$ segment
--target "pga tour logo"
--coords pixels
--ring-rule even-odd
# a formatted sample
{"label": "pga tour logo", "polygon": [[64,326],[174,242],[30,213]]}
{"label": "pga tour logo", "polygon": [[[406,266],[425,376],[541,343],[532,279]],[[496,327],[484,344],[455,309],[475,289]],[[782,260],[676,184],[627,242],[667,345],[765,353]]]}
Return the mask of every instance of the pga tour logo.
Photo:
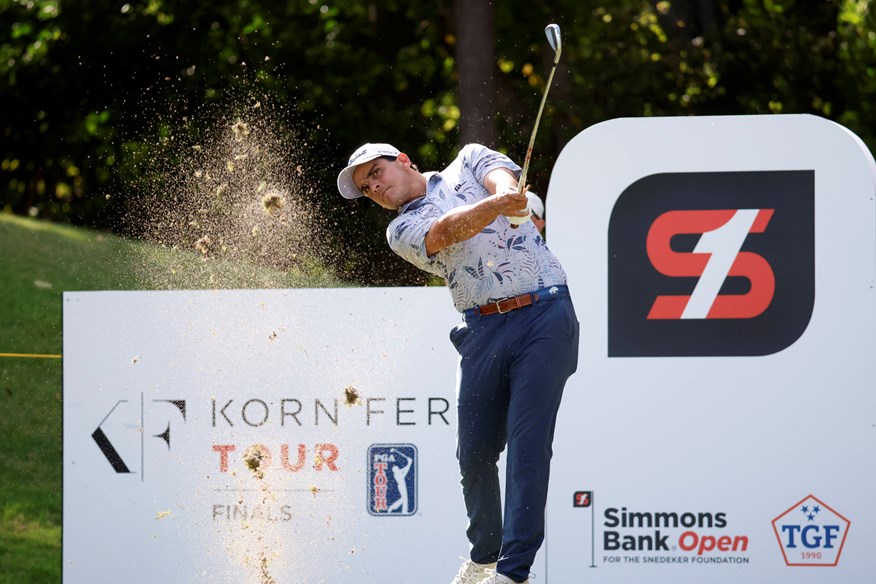
{"label": "pga tour logo", "polygon": [[417,467],[418,455],[416,446],[412,444],[377,444],[369,446],[367,454],[368,492],[368,512],[375,516],[413,516],[417,510],[417,497],[418,475]]}
{"label": "pga tour logo", "polygon": [[791,507],[772,521],[775,533],[782,551],[787,566],[837,566],[850,525],[850,521],[826,504],[810,494]]}

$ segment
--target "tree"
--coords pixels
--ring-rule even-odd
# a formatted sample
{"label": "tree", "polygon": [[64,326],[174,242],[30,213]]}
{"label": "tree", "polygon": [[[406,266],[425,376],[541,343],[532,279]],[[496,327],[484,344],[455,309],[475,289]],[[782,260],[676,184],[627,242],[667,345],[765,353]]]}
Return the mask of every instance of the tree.
{"label": "tree", "polygon": [[335,175],[351,151],[365,141],[388,141],[403,149],[426,171],[447,164],[461,143],[479,140],[522,160],[549,70],[551,53],[541,30],[553,21],[563,28],[564,51],[537,138],[529,176],[534,188],[545,195],[553,162],[567,141],[592,124],[616,117],[670,115],[812,113],[843,123],[872,146],[876,143],[876,26],[868,0],[826,0],[822,2],[741,0],[552,0],[534,4],[525,0],[417,3],[400,0],[347,0],[277,3],[264,0],[200,3],[134,0],[121,4],[107,0],[0,0],[0,171],[0,209],[117,230],[120,217],[136,208],[145,167],[160,153],[185,158],[168,145],[196,139],[208,129],[190,120],[210,110],[217,118],[272,103],[276,133],[295,143],[305,194],[328,233],[325,245],[334,249],[328,260],[343,278],[374,284],[425,283],[425,276],[385,250],[383,230],[393,216],[371,205],[341,200],[334,188]]}
{"label": "tree", "polygon": [[455,0],[455,20],[457,33],[456,46],[457,80],[456,92],[460,113],[460,143],[465,144],[474,142],[494,146],[498,140],[496,124],[496,82],[495,27],[494,10],[492,0]]}

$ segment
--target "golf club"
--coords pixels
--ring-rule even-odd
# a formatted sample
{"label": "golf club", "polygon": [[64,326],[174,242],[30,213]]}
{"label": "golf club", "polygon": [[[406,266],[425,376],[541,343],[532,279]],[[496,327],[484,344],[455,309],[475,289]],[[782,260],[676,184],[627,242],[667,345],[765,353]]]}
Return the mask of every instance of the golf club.
{"label": "golf club", "polygon": [[[545,29],[545,33],[548,41],[551,47],[555,52],[553,64],[541,102],[531,136],[525,157],[522,171],[519,180],[519,187],[521,194],[527,190],[526,178],[536,136],[539,124],[556,69],[560,58],[562,46],[560,26],[556,24],[549,24]],[[524,217],[509,217],[511,224],[515,227],[520,224],[524,223],[530,219],[529,213]]]}

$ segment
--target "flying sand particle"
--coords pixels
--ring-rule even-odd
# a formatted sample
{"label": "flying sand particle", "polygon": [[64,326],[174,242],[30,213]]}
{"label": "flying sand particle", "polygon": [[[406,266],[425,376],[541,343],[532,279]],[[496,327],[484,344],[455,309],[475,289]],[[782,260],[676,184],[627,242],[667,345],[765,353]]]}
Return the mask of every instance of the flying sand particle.
{"label": "flying sand particle", "polygon": [[276,212],[280,211],[284,205],[285,202],[283,197],[275,193],[268,193],[261,198],[262,205],[266,212],[272,215]]}
{"label": "flying sand particle", "polygon": [[[155,143],[134,186],[144,194],[144,203],[124,218],[126,228],[146,239],[172,249],[187,249],[204,261],[193,264],[181,259],[176,265],[158,265],[148,257],[139,268],[143,288],[171,289],[225,286],[225,281],[240,286],[239,267],[245,265],[252,282],[243,287],[274,287],[276,276],[254,271],[255,267],[281,271],[299,270],[303,273],[334,259],[339,250],[331,244],[330,225],[320,221],[318,198],[310,181],[316,180],[309,164],[322,164],[321,159],[315,160],[306,141],[285,112],[262,100],[254,108],[252,99],[237,113],[203,111],[189,118],[174,142],[159,139]],[[210,237],[197,243],[192,238]]]}
{"label": "flying sand particle", "polygon": [[232,131],[235,137],[239,142],[246,138],[250,134],[250,130],[249,125],[238,119],[232,126]]}
{"label": "flying sand particle", "polygon": [[273,579],[268,570],[268,562],[267,558],[263,552],[261,552],[260,564],[261,576],[261,580],[260,584],[276,584],[276,581]]}
{"label": "flying sand particle", "polygon": [[250,470],[255,478],[260,480],[264,478],[264,471],[262,466],[268,456],[259,445],[253,445],[247,449],[244,455],[244,461],[246,465]]}
{"label": "flying sand particle", "polygon": [[352,386],[347,386],[344,390],[344,402],[346,406],[360,405],[362,404],[358,391]]}
{"label": "flying sand particle", "polygon": [[205,256],[209,254],[213,245],[212,239],[208,236],[203,236],[197,240],[194,244],[194,246],[201,254]]}

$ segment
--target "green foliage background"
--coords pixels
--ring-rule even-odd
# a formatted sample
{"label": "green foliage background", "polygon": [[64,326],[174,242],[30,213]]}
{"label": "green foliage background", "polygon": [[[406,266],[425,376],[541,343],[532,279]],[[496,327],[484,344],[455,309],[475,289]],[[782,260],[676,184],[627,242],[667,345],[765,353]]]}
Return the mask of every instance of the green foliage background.
{"label": "green foliage background", "polygon": [[[364,141],[389,141],[410,152],[423,170],[444,165],[458,146],[460,112],[455,98],[457,61],[473,56],[456,53],[455,23],[466,16],[452,0],[428,2],[333,0],[183,2],[168,0],[0,0],[0,209],[76,224],[120,230],[119,219],[136,199],[137,160],[147,159],[159,137],[177,129],[181,120],[207,103],[220,108],[240,107],[245,94],[283,104],[287,123],[310,144],[310,176],[319,187],[314,195],[326,221],[336,225],[331,245],[341,250],[333,267],[347,279],[377,284],[422,282],[422,274],[381,252],[383,228],[391,217],[371,205],[341,201],[334,188],[335,174],[351,151]],[[540,132],[530,177],[537,190],[545,189],[552,162],[568,139],[594,123],[616,117],[666,115],[812,113],[843,123],[872,147],[876,141],[876,113],[871,102],[876,88],[876,30],[869,0],[716,0],[712,1],[552,0],[542,3],[507,0],[495,2],[498,144],[491,145],[518,158],[522,156],[546,76],[549,57],[542,30],[545,23],[559,22],[564,34],[563,57]]]}

